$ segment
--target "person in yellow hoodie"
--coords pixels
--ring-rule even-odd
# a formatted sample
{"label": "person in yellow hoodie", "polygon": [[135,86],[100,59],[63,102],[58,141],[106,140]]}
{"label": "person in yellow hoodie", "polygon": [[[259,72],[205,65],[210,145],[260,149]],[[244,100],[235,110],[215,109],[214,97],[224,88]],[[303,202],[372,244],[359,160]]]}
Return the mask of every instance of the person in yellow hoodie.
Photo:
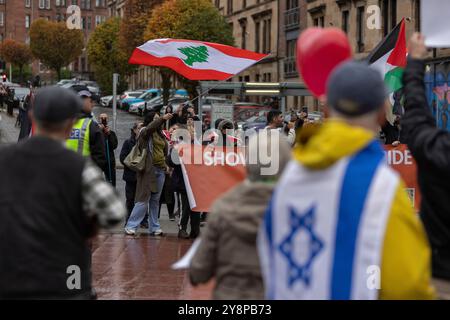
{"label": "person in yellow hoodie", "polygon": [[381,74],[362,63],[350,61],[341,65],[331,74],[327,87],[327,112],[329,117],[322,126],[311,126],[302,130],[294,150],[294,159],[287,167],[280,180],[265,216],[259,235],[259,251],[267,299],[367,300],[384,299],[433,299],[435,295],[431,282],[431,268],[429,244],[420,220],[414,212],[402,181],[386,162],[384,153],[377,138],[377,133],[385,118],[384,110],[387,94]]}

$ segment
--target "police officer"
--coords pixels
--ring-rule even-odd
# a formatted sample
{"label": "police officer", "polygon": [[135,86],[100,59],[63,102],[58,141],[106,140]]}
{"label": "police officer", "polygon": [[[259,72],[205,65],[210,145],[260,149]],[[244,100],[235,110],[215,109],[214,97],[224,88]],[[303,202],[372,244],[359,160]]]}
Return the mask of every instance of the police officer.
{"label": "police officer", "polygon": [[74,124],[72,132],[66,143],[67,147],[72,150],[85,157],[90,157],[93,161],[102,171],[106,170],[107,161],[106,160],[104,136],[101,130],[92,115],[93,108],[92,95],[86,86],[86,88],[79,91],[78,94],[83,100],[83,107],[76,123]]}
{"label": "police officer", "polygon": [[[31,115],[35,128],[34,136],[0,151],[0,236],[6,241],[0,241],[0,299],[92,299],[92,285],[90,261],[91,254],[88,242],[96,233],[99,227],[110,227],[122,221],[126,214],[126,209],[117,196],[111,185],[104,181],[102,173],[92,161],[66,149],[63,143],[71,133],[82,104],[81,100],[74,92],[58,87],[49,87],[41,90],[36,94]],[[79,274],[79,285],[71,288],[69,276]]]}

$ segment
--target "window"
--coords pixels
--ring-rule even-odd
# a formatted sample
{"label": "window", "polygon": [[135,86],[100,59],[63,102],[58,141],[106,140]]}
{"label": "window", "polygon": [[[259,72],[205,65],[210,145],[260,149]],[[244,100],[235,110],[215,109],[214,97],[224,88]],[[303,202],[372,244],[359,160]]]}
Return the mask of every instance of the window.
{"label": "window", "polygon": [[0,0],[0,4],[4,4],[6,0]]}
{"label": "window", "polygon": [[242,49],[246,49],[246,45],[247,31],[247,23],[244,19],[243,21],[240,21],[241,31],[241,47]]}
{"label": "window", "polygon": [[106,21],[106,17],[104,16],[96,16],[95,19],[95,26],[97,26],[102,23]]}
{"label": "window", "polygon": [[78,0],[71,0],[71,4],[74,5],[78,5]]}
{"label": "window", "polygon": [[81,9],[90,10],[91,8],[91,0],[81,0]]}
{"label": "window", "polygon": [[271,82],[271,73],[264,73],[263,76],[263,82]]}
{"label": "window", "polygon": [[3,26],[4,24],[4,12],[0,12],[0,26]]}
{"label": "window", "polygon": [[31,0],[25,0],[25,7],[29,7],[27,8],[31,7]]}
{"label": "window", "polygon": [[25,26],[27,29],[30,28],[31,21],[31,17],[30,15],[26,15],[25,18]]}
{"label": "window", "polygon": [[286,0],[286,10],[289,10],[298,8],[299,4],[298,5],[298,0]]}
{"label": "window", "polygon": [[220,0],[215,0],[215,5],[219,10],[220,6]]}
{"label": "window", "polygon": [[82,21],[81,19],[82,25],[82,29],[85,30],[86,30],[86,17],[82,17]]}
{"label": "window", "polygon": [[81,60],[81,72],[84,72],[85,71],[86,59],[87,58],[82,57]]}
{"label": "window", "polygon": [[350,11],[346,10],[342,12],[342,30],[346,33],[348,33],[349,29],[349,12]]}
{"label": "window", "polygon": [[39,0],[39,9],[50,9],[51,7],[51,0]]}
{"label": "window", "polygon": [[293,39],[295,40],[288,40],[286,44],[286,57],[289,58],[295,58],[296,54],[296,46],[297,40]]}
{"label": "window", "polygon": [[324,27],[325,25],[325,23],[324,16],[320,16],[318,17],[314,19],[313,18],[313,22],[314,26],[319,27]]}
{"label": "window", "polygon": [[55,6],[60,7],[65,7],[66,5],[66,0],[56,0],[55,5]]}
{"label": "window", "polygon": [[262,34],[263,40],[262,44],[263,46],[263,53],[270,53],[271,51],[271,31],[272,33],[271,26],[271,17],[268,17],[263,19],[263,30]]}
{"label": "window", "polygon": [[290,39],[292,40],[287,40],[286,45],[286,58],[284,62],[284,67],[285,77],[297,77],[298,73],[296,67],[296,48],[297,40],[295,39]]}
{"label": "window", "polygon": [[364,50],[364,24],[365,18],[364,20],[365,14],[365,7],[358,7],[357,10],[357,46],[358,52],[363,52]]}
{"label": "window", "polygon": [[92,20],[90,16],[86,17],[87,19],[87,29],[90,30],[91,30],[92,26]]}
{"label": "window", "polygon": [[397,24],[397,1],[395,0],[383,0],[382,3],[383,28],[385,37]]}
{"label": "window", "polygon": [[232,14],[233,12],[233,0],[228,0],[227,3],[227,14]]}
{"label": "window", "polygon": [[242,1],[243,5],[242,3],[242,7],[244,10],[247,6],[247,1],[245,0]]}
{"label": "window", "polygon": [[260,52],[261,33],[260,28],[261,30],[261,25],[259,21],[255,22],[255,50],[256,52]]}
{"label": "window", "polygon": [[96,0],[96,7],[106,7],[106,1],[104,0]]}

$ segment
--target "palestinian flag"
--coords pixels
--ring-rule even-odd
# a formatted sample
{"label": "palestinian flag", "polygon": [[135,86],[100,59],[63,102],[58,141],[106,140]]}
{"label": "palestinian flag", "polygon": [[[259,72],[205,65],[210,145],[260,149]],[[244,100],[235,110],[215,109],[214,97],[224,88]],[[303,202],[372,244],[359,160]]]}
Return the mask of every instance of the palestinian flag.
{"label": "palestinian flag", "polygon": [[220,44],[190,40],[170,39],[158,39],[149,41],[135,49],[129,61],[130,64],[153,66],[168,67],[188,79],[193,80],[226,80],[237,74],[268,56],[265,55]]}
{"label": "palestinian flag", "polygon": [[367,59],[371,66],[375,68],[381,72],[385,80],[385,83],[390,93],[397,91],[403,87],[402,79],[403,73],[407,63],[407,49],[406,45],[405,22],[403,18],[402,20],[392,31],[372,52]]}

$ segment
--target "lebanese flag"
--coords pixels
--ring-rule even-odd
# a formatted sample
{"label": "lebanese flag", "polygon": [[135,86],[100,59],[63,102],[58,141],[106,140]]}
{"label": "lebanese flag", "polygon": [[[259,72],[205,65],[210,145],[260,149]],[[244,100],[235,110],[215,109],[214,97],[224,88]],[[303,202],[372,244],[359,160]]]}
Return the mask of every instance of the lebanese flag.
{"label": "lebanese flag", "polygon": [[405,22],[403,18],[402,20],[391,32],[372,52],[367,59],[372,66],[381,72],[384,78],[386,86],[391,93],[397,91],[403,87],[402,78],[407,62],[407,49],[406,45]]}
{"label": "lebanese flag", "polygon": [[132,64],[151,66],[168,67],[188,79],[193,80],[226,80],[246,69],[269,55],[261,54],[220,44],[191,40],[169,39],[158,39],[149,41],[135,49],[129,61]]}

